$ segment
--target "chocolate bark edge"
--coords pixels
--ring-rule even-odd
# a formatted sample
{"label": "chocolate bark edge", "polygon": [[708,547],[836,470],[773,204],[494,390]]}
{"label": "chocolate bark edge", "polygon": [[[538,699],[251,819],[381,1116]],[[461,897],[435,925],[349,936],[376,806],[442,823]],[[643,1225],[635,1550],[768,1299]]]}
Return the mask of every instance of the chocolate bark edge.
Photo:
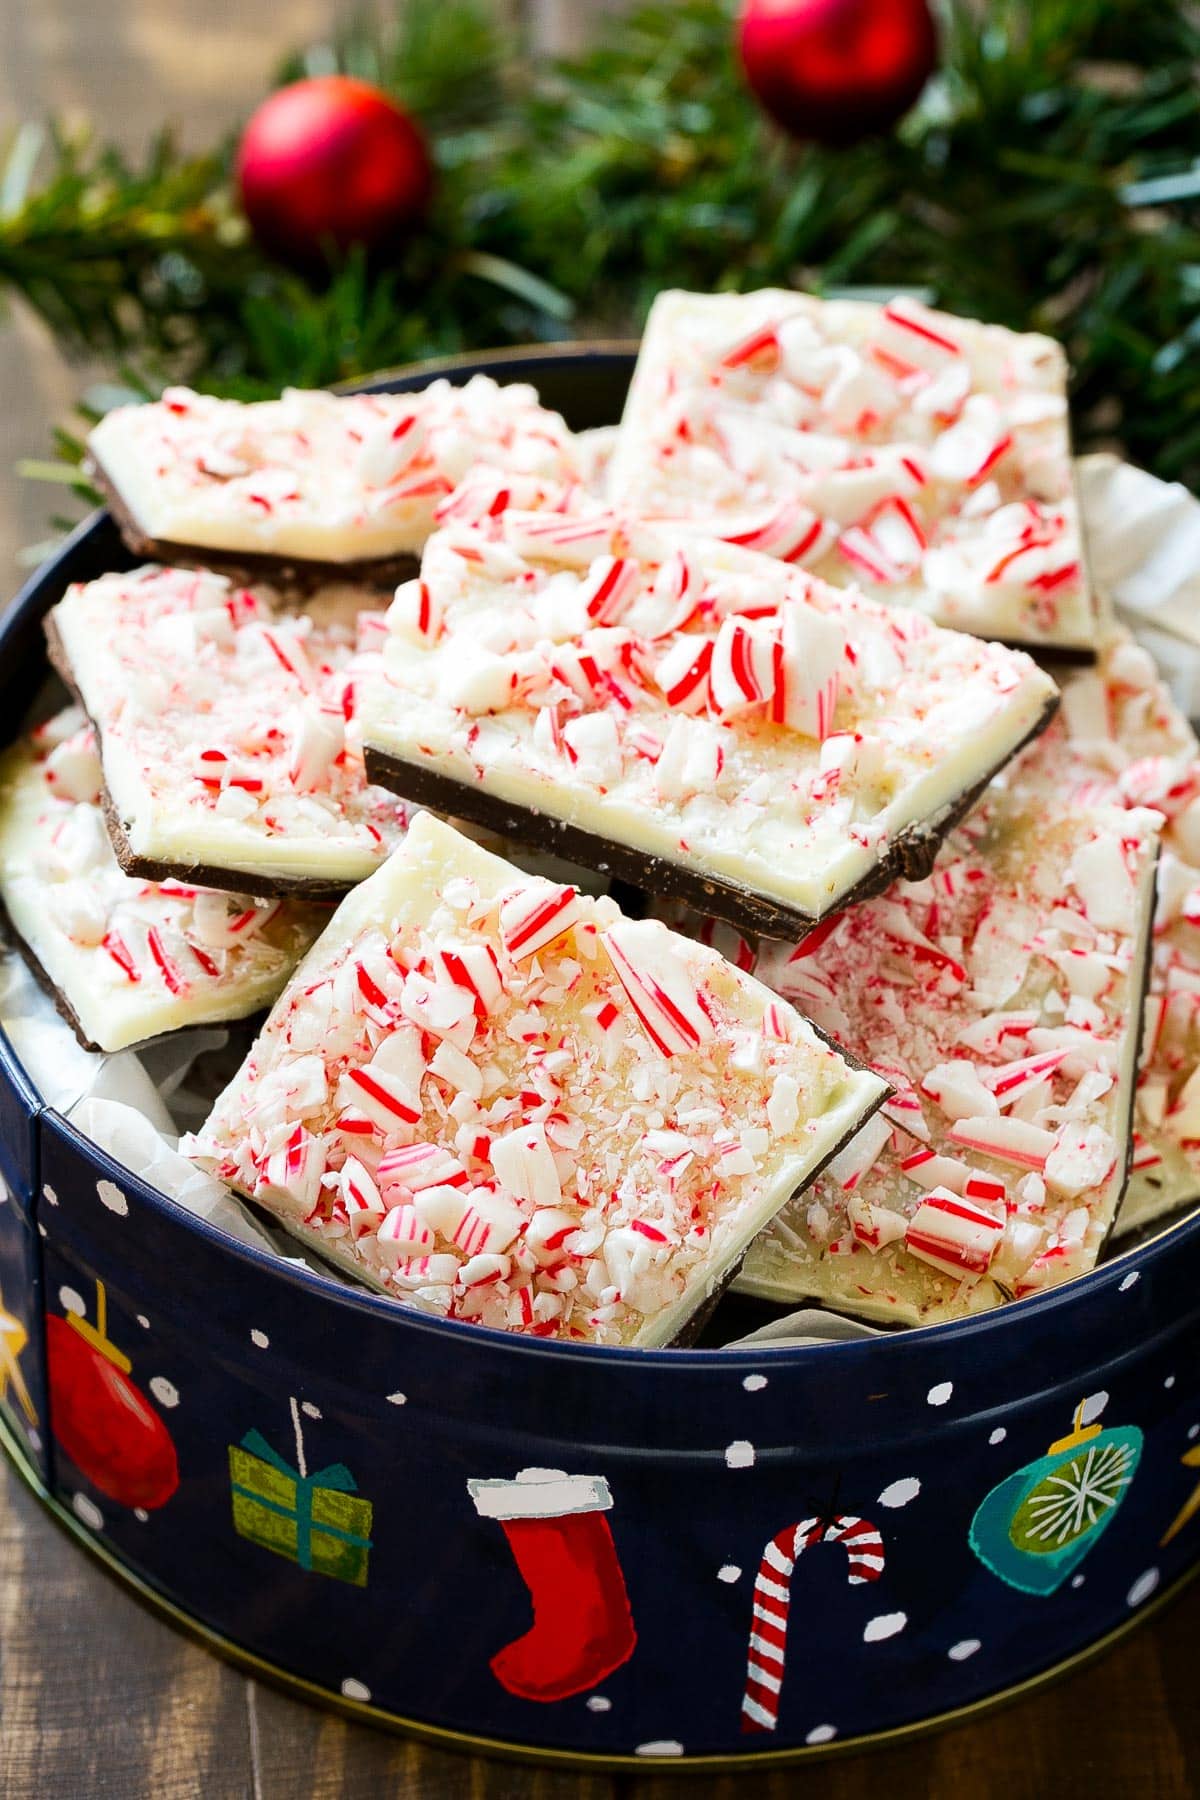
{"label": "chocolate bark edge", "polygon": [[[124,874],[144,880],[168,881],[267,899],[296,899],[339,901],[359,883],[316,876],[268,876],[226,867],[184,862],[170,862],[139,855],[131,847],[123,823],[106,781],[101,781],[100,806],[116,861]],[[52,611],[42,620],[49,661],[95,732],[103,771],[103,733],[85,705]]]}
{"label": "chocolate bark edge", "polygon": [[290,556],[271,552],[226,550],[151,537],[139,524],[121,494],[93,452],[86,466],[90,479],[101,494],[128,550],[135,556],[166,565],[206,569],[246,583],[266,582],[274,586],[289,586],[306,595],[319,587],[337,581],[359,583],[385,594],[401,582],[419,573],[419,552],[400,552],[385,557],[341,562]]}
{"label": "chocolate bark edge", "polygon": [[367,780],[440,813],[458,817],[540,851],[554,852],[608,877],[685,903],[695,910],[719,918],[740,930],[785,941],[802,939],[828,916],[884,891],[895,879],[923,880],[930,872],[945,836],[973,809],[996,774],[1046,729],[1058,708],[1060,695],[1050,697],[1034,725],[985,775],[933,819],[900,830],[875,868],[817,915],[776,901],[758,892],[613,840],[553,815],[494,796],[482,788],[366,743],[365,753]]}

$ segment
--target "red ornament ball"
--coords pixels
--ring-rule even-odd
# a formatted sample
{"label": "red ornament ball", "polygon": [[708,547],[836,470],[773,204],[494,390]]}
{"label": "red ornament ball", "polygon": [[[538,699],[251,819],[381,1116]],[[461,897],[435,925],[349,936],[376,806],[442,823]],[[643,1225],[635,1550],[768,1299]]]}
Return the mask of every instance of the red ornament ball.
{"label": "red ornament ball", "polygon": [[237,153],[236,174],[243,208],[260,245],[282,260],[304,267],[321,263],[331,246],[344,250],[356,244],[375,250],[397,241],[424,216],[434,183],[432,167],[423,136],[409,116],[386,94],[365,81],[332,74],[298,82],[275,92],[251,115]]}
{"label": "red ornament ball", "polygon": [[51,1423],[55,1440],[94,1487],[120,1505],[151,1510],[163,1505],[178,1488],[179,1474],[176,1449],[160,1414],[121,1368],[97,1344],[84,1336],[66,1317],[46,1315],[46,1340]]}
{"label": "red ornament ball", "polygon": [[888,129],[913,105],[937,63],[937,35],[927,0],[745,0],[739,19],[738,46],[746,78],[765,109],[791,135],[833,146],[843,146]]}

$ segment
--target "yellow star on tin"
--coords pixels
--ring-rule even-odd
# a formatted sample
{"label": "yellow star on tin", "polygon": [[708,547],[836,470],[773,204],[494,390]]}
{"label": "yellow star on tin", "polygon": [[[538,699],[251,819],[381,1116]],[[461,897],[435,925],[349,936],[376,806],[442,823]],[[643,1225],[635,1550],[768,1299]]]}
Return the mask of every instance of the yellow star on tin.
{"label": "yellow star on tin", "polygon": [[30,1426],[37,1426],[37,1415],[19,1367],[18,1358],[29,1338],[23,1323],[4,1309],[3,1296],[0,1292],[0,1400],[6,1400],[10,1382]]}
{"label": "yellow star on tin", "polygon": [[[1199,1483],[1160,1541],[1160,1547],[1166,1546],[1200,1510],[1200,1485]],[[1184,1454],[1181,1460],[1185,1466],[1200,1467],[1200,1445]]]}

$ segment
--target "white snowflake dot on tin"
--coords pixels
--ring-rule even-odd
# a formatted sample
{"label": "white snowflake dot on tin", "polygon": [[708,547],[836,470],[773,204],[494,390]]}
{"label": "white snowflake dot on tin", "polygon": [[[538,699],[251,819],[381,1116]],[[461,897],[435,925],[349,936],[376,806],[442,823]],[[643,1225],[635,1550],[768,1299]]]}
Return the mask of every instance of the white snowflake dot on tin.
{"label": "white snowflake dot on tin", "polygon": [[134,1510],[134,1516],[137,1521],[141,1523],[147,1523],[150,1516],[147,1510],[137,1506]]}
{"label": "white snowflake dot on tin", "polygon": [[58,1197],[54,1189],[48,1185],[44,1185],[42,1191],[43,1197],[49,1205],[57,1207],[59,1203]]}
{"label": "white snowflake dot on tin", "polygon": [[128,1199],[120,1187],[106,1179],[99,1179],[96,1184],[97,1195],[103,1205],[110,1211],[119,1216],[127,1216],[129,1211]]}
{"label": "white snowflake dot on tin", "polygon": [[341,1683],[340,1691],[345,1698],[363,1703],[369,1702],[371,1698],[371,1692],[368,1686],[357,1678],[347,1677]]}
{"label": "white snowflake dot on tin", "polygon": [[252,1328],[250,1332],[250,1337],[251,1341],[257,1348],[264,1349],[268,1348],[270,1341],[268,1335],[260,1329]]}
{"label": "white snowflake dot on tin", "polygon": [[176,1386],[167,1378],[160,1376],[153,1376],[149,1382],[149,1389],[154,1398],[163,1406],[167,1408],[173,1408],[179,1404],[179,1392]]}
{"label": "white snowflake dot on tin", "polygon": [[76,1492],[72,1497],[72,1509],[83,1524],[93,1531],[103,1531],[105,1520],[100,1508],[86,1495]]}
{"label": "white snowflake dot on tin", "polygon": [[805,1738],[805,1743],[811,1745],[818,1745],[828,1743],[834,1740],[837,1735],[837,1728],[829,1724],[820,1724],[810,1729]]}
{"label": "white snowflake dot on tin", "polygon": [[921,1482],[917,1477],[898,1478],[884,1488],[878,1497],[879,1504],[887,1508],[894,1509],[909,1505],[921,1492]]}
{"label": "white snowflake dot on tin", "polygon": [[947,1652],[949,1659],[956,1662],[965,1661],[977,1653],[981,1647],[981,1640],[970,1638],[959,1641],[951,1646]]}
{"label": "white snowflake dot on tin", "polygon": [[68,1286],[62,1286],[59,1291],[59,1300],[65,1312],[81,1317],[86,1317],[86,1305],[81,1295],[74,1289]]}
{"label": "white snowflake dot on tin", "polygon": [[1176,1380],[1176,1376],[1170,1373],[1164,1380],[1163,1385],[1164,1389],[1169,1390],[1174,1387]]}
{"label": "white snowflake dot on tin", "polygon": [[320,1408],[310,1401],[302,1401],[300,1409],[306,1417],[315,1420],[319,1420],[323,1417]]}
{"label": "white snowflake dot on tin", "polygon": [[636,1747],[635,1754],[639,1756],[652,1757],[678,1757],[684,1755],[684,1746],[677,1740],[663,1739],[649,1741]]}
{"label": "white snowflake dot on tin", "polygon": [[1134,1270],[1126,1274],[1119,1284],[1118,1292],[1125,1292],[1129,1290],[1137,1283],[1140,1278],[1140,1271]]}
{"label": "white snowflake dot on tin", "polygon": [[929,1405],[934,1406],[944,1406],[950,1399],[954,1390],[954,1385],[952,1381],[943,1381],[932,1386],[928,1391],[926,1398]]}
{"label": "white snowflake dot on tin", "polygon": [[1072,1589],[1077,1589],[1082,1587],[1086,1580],[1086,1576],[1082,1573],[1077,1573],[1071,1577],[1070,1585]]}
{"label": "white snowflake dot on tin", "polygon": [[740,1578],[742,1571],[738,1565],[726,1564],[717,1571],[717,1579],[723,1583],[730,1584],[734,1583]]}
{"label": "white snowflake dot on tin", "polygon": [[879,1615],[868,1621],[863,1631],[863,1641],[867,1643],[880,1642],[892,1637],[903,1631],[907,1625],[907,1614],[901,1611]]}
{"label": "white snowflake dot on tin", "polygon": [[149,1330],[150,1326],[150,1320],[146,1315],[138,1314],[136,1318],[137,1323],[141,1328]]}
{"label": "white snowflake dot on tin", "polygon": [[766,1388],[768,1384],[768,1378],[760,1373],[753,1373],[745,1376],[742,1382],[743,1389],[748,1392],[758,1392]]}
{"label": "white snowflake dot on tin", "polygon": [[1193,1441],[1200,1436],[1200,1423],[1194,1423],[1188,1428],[1187,1437],[1188,1441]]}
{"label": "white snowflake dot on tin", "polygon": [[724,1454],[727,1467],[731,1469],[741,1469],[753,1466],[755,1461],[755,1448],[748,1440],[735,1440],[726,1447]]}
{"label": "white snowflake dot on tin", "polygon": [[586,1704],[588,1710],[597,1713],[603,1713],[611,1710],[612,1702],[604,1695],[592,1695],[587,1699]]}
{"label": "white snowflake dot on tin", "polygon": [[402,1392],[397,1391],[386,1396],[388,1403],[395,1406],[401,1406],[407,1404],[407,1395]]}
{"label": "white snowflake dot on tin", "polygon": [[1144,1572],[1133,1584],[1127,1593],[1127,1603],[1131,1609],[1143,1604],[1155,1591],[1159,1585],[1160,1573],[1157,1567],[1152,1567]]}
{"label": "white snowflake dot on tin", "polygon": [[1007,1436],[1007,1431],[1005,1427],[1000,1426],[993,1429],[989,1436],[988,1443],[992,1446],[996,1446],[1004,1442]]}

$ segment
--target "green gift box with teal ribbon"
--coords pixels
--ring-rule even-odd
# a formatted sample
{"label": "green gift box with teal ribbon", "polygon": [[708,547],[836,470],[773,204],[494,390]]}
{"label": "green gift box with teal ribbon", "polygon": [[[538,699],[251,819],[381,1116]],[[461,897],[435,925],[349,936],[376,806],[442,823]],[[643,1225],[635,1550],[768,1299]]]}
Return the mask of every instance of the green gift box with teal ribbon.
{"label": "green gift box with teal ribbon", "polygon": [[355,1480],[344,1463],[333,1463],[310,1473],[290,1466],[256,1429],[248,1431],[239,1445],[229,1445],[233,1524],[238,1535],[309,1570],[364,1588],[367,1582],[373,1505],[357,1493]]}

